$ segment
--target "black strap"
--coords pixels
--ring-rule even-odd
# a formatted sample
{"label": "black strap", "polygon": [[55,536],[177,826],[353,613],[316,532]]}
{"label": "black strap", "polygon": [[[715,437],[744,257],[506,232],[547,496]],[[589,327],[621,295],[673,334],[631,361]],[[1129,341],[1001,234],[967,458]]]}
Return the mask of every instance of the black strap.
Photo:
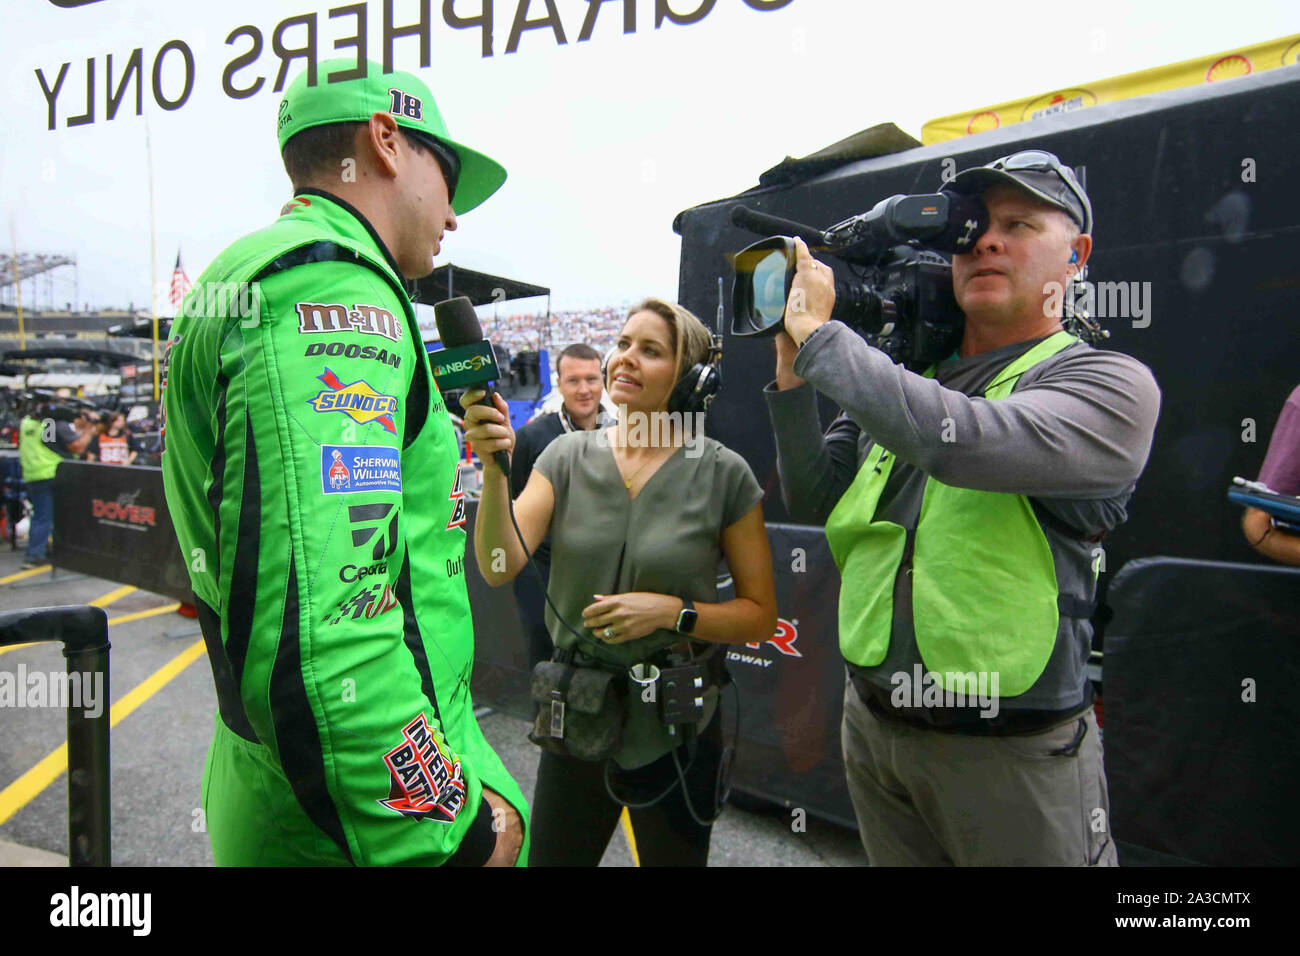
{"label": "black strap", "polygon": [[1030,497],[1029,500],[1036,517],[1042,525],[1048,526],[1067,537],[1087,543],[1100,543],[1108,532],[1104,530],[1091,534],[1087,534],[1049,511],[1038,499]]}
{"label": "black strap", "polygon": [[560,701],[567,701],[567,692],[577,672],[577,668],[572,666],[566,666],[562,676],[556,689],[559,695]]}
{"label": "black strap", "polygon": [[1058,595],[1058,611],[1061,616],[1082,619],[1090,619],[1097,607],[1096,600],[1085,600],[1076,596],[1062,593]]}

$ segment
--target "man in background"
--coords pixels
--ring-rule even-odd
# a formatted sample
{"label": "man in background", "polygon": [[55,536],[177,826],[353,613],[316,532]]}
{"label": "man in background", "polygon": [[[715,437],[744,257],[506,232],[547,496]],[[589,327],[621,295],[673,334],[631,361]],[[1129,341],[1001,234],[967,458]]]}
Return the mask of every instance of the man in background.
{"label": "man in background", "polygon": [[[603,379],[600,354],[588,344],[578,343],[569,346],[560,353],[556,363],[557,385],[563,399],[560,411],[539,416],[518,430],[511,465],[510,483],[512,499],[519,496],[526,485],[534,463],[551,441],[566,432],[596,429],[610,424],[602,410]],[[527,646],[530,671],[537,663],[551,659],[552,641],[545,623],[545,582],[549,580],[550,544],[548,536],[537,548],[534,557],[543,579],[526,569],[514,578],[513,587]]]}
{"label": "man in background", "polygon": [[77,458],[85,451],[95,435],[94,423],[84,411],[70,419],[71,414],[63,409],[46,409],[42,417],[25,416],[21,421],[19,431],[19,455],[27,495],[33,506],[26,554],[22,569],[35,568],[45,562],[48,544],[53,529],[54,479],[58,464],[63,460]]}

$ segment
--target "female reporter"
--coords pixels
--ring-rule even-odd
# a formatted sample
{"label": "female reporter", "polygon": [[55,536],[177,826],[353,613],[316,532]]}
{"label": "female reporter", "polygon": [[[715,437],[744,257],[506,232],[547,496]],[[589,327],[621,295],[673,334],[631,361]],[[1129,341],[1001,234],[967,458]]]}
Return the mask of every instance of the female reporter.
{"label": "female reporter", "polygon": [[[694,366],[707,360],[712,337],[700,321],[682,307],[650,298],[630,311],[606,370],[610,397],[619,408],[619,425],[601,431],[568,433],[554,440],[539,457],[513,509],[528,552],[521,546],[510,520],[508,482],[493,460],[495,450],[510,451],[515,443],[504,401],[497,396],[494,407],[474,404],[484,393],[471,391],[463,399],[468,438],[484,463],[484,482],[475,530],[475,553],[481,573],[491,586],[501,586],[523,570],[528,556],[549,531],[553,545],[549,593],[562,621],[548,608],[547,624],[560,656],[624,676],[635,663],[665,668],[709,660],[704,716],[691,727],[665,728],[657,704],[629,692],[621,742],[611,761],[586,761],[542,751],[532,811],[534,865],[597,865],[627,802],[641,865],[705,865],[725,769],[720,692],[722,645],[766,641],[775,631],[777,616],[770,554],[761,509],[762,491],[743,458],[703,434],[702,417],[669,407],[675,384]],[[716,568],[724,556],[735,585],[735,599],[717,602]]]}

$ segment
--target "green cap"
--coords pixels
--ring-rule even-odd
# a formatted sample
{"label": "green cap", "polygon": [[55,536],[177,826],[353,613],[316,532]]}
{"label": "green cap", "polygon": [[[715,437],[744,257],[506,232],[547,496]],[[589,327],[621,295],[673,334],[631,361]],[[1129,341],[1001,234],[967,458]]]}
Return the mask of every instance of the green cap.
{"label": "green cap", "polygon": [[479,152],[451,139],[433,96],[424,82],[410,73],[396,72],[384,74],[380,65],[366,60],[366,74],[363,78],[328,82],[330,74],[357,70],[356,60],[348,58],[325,61],[317,65],[318,83],[309,86],[306,69],[286,89],[278,114],[278,139],[281,152],[292,135],[313,127],[342,122],[367,122],[375,112],[390,112],[399,126],[433,138],[457,154],[460,166],[452,210],[460,215],[480,205],[503,184],[507,174],[500,164]]}

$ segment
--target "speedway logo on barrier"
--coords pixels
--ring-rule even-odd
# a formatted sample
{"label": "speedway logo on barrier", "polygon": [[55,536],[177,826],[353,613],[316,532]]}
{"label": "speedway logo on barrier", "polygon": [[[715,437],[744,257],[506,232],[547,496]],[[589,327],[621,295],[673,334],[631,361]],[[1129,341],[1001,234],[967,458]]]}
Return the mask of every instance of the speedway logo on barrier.
{"label": "speedway logo on barrier", "polygon": [[342,494],[366,491],[402,491],[399,453],[397,449],[384,446],[323,445],[321,449],[322,494]]}
{"label": "speedway logo on barrier", "polygon": [[363,380],[359,380],[345,384],[327,367],[323,374],[317,378],[328,387],[308,402],[319,413],[341,412],[359,424],[378,423],[388,432],[395,434],[396,430],[392,415],[397,412],[398,404],[395,397],[380,393]]}
{"label": "speedway logo on barrier", "polygon": [[151,507],[139,506],[135,503],[141,492],[138,488],[136,491],[122,494],[112,501],[106,501],[96,498],[92,498],[92,515],[99,523],[138,530],[144,530],[155,525],[155,509]]}
{"label": "speedway logo on barrier", "polygon": [[[794,645],[798,638],[797,623],[778,618],[777,632],[766,643],[770,644],[786,657],[802,658],[803,654]],[[774,664],[774,659],[759,655],[751,655],[735,650],[727,650],[727,660],[757,666],[764,669]],[[761,648],[760,641],[745,644],[746,648],[757,649]]]}
{"label": "speedway logo on barrier", "polygon": [[466,790],[460,761],[449,759],[445,744],[437,730],[429,726],[424,714],[420,713],[402,729],[403,741],[383,756],[391,776],[389,798],[378,802],[391,810],[416,820],[428,818],[444,823],[452,823],[464,803]]}

